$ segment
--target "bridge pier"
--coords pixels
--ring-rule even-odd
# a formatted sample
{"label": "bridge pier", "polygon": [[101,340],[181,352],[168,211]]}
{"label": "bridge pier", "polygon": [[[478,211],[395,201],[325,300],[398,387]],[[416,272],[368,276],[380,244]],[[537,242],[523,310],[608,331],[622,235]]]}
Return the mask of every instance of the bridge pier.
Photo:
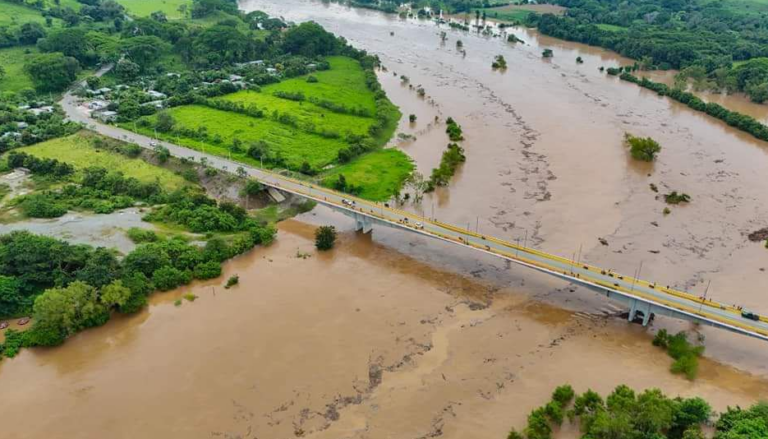
{"label": "bridge pier", "polygon": [[636,320],[638,312],[642,313],[643,318],[642,323],[643,326],[647,326],[649,324],[652,314],[652,305],[649,303],[643,302],[636,300],[632,300],[630,305],[630,309],[628,319],[629,322],[633,322]]}
{"label": "bridge pier", "polygon": [[371,232],[373,228],[373,221],[370,217],[361,214],[355,213],[353,217],[354,217],[355,221],[355,230],[364,234],[367,234]]}

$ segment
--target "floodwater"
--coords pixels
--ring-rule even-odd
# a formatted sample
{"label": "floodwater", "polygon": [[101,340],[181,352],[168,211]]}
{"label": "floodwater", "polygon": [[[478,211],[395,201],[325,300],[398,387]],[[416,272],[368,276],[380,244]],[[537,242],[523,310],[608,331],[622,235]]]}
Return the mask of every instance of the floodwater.
{"label": "floodwater", "polygon": [[[437,164],[448,141],[442,124],[429,125],[435,118],[454,117],[464,127],[467,161],[449,186],[408,209],[511,240],[518,240],[564,256],[582,255],[588,261],[629,275],[639,269],[644,278],[735,304],[768,313],[768,253],[760,244],[747,242],[746,234],[768,225],[768,193],[764,179],[768,172],[768,144],[652,92],[599,73],[599,67],[626,65],[631,61],[603,49],[553,39],[524,28],[508,29],[526,43],[507,43],[505,38],[495,38],[371,11],[306,0],[267,1],[249,0],[240,2],[244,11],[260,10],[295,21],[314,20],[358,46],[379,56],[387,70],[381,74],[382,84],[404,114],[417,114],[417,123],[400,122],[405,132],[418,138],[401,145],[425,175]],[[517,269],[505,273],[502,262],[448,251],[435,254],[435,245],[411,247],[406,241],[384,232],[377,235],[383,244],[443,267],[505,285],[527,281],[530,293],[558,306],[585,311],[598,309],[606,302],[583,290],[572,293],[560,283]],[[768,376],[768,349],[761,343],[704,328],[709,354],[721,361]],[[623,144],[624,133],[655,138],[664,148],[654,164],[633,162]],[[675,190],[692,196],[690,204],[670,207],[672,213],[664,216],[663,194]],[[743,110],[748,104],[742,96],[716,96],[725,106]],[[506,57],[508,70],[495,72],[490,65],[496,54]],[[752,114],[768,122],[768,106],[750,106]],[[679,324],[662,319],[656,326],[682,328]],[[551,60],[540,57],[544,47],[555,51]],[[423,99],[415,94],[419,85],[427,92]],[[408,76],[410,86],[401,82],[400,75]],[[466,55],[456,48],[461,39]],[[440,32],[447,32],[447,41],[441,41]],[[659,194],[650,189],[651,182],[659,188]]]}
{"label": "floodwater", "polygon": [[[0,420],[4,438],[46,437],[403,438],[503,438],[510,427],[521,426],[529,410],[545,401],[554,387],[565,382],[606,392],[621,382],[637,388],[658,387],[671,394],[705,396],[718,410],[768,397],[768,351],[763,343],[705,328],[697,329],[706,338],[707,354],[695,383],[670,374],[668,356],[650,344],[653,329],[696,329],[661,317],[649,330],[614,317],[621,308],[588,291],[465,249],[386,229],[375,229],[373,237],[356,235],[347,219],[321,208],[281,225],[276,245],[228,262],[223,278],[154,297],[149,310],[81,334],[57,349],[24,351],[18,358],[0,363]],[[401,120],[401,132],[416,138],[392,142],[414,158],[419,170],[427,176],[445,147],[444,118],[453,117],[464,127],[467,161],[449,185],[410,210],[567,256],[577,254],[592,263],[630,274],[640,268],[644,278],[702,294],[710,281],[709,297],[768,313],[768,251],[744,236],[768,225],[768,145],[644,89],[599,74],[598,66],[626,65],[629,61],[603,50],[541,37],[531,30],[512,29],[525,45],[368,11],[306,0],[242,0],[245,11],[260,9],[293,21],[314,20],[356,45],[380,56],[387,70],[379,75],[385,88],[404,115],[417,114],[416,124]],[[656,163],[641,166],[630,159],[622,143],[624,133],[654,137],[664,147]],[[311,240],[314,225],[331,223],[343,232],[337,250],[316,255]],[[649,187],[652,182],[664,193],[675,190],[691,194],[692,202],[663,216],[664,202]],[[220,285],[232,272],[241,275],[240,286],[226,292]],[[492,71],[491,60],[500,53],[507,59],[507,71]],[[201,298],[175,307],[173,301],[191,290]],[[544,47],[555,50],[553,59],[540,58]],[[427,91],[424,99],[415,95],[418,84]],[[466,55],[456,50],[456,39],[463,41]],[[399,79],[405,74],[413,88]]]}
{"label": "floodwater", "polygon": [[[673,394],[706,396],[720,411],[728,405],[747,404],[768,392],[766,382],[705,360],[699,379],[694,384],[667,372],[671,359],[651,345],[641,328],[613,318],[566,311],[532,300],[515,288],[500,288],[433,267],[350,231],[343,232],[336,251],[318,255],[313,248],[313,222],[327,222],[332,214],[322,210],[301,222],[292,220],[282,223],[276,244],[228,262],[222,279],[154,296],[149,309],[135,316],[115,319],[106,326],[81,333],[57,349],[25,351],[17,358],[0,362],[0,407],[4,439],[52,437],[102,438],[165,437],[206,438],[389,438],[393,437],[502,438],[512,426],[520,426],[528,412],[546,400],[555,385],[570,381],[579,391],[591,387],[604,392],[623,382],[639,388],[658,385]],[[223,279],[239,273],[240,285],[224,291]],[[200,298],[175,307],[174,301],[190,291]]]}

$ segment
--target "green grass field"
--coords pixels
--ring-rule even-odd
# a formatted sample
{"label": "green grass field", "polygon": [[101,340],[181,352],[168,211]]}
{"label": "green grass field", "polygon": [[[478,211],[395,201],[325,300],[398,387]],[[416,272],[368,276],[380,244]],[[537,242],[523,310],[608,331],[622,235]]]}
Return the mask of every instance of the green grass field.
{"label": "green grass field", "polygon": [[19,26],[27,22],[35,22],[44,23],[45,19],[39,11],[27,6],[16,3],[14,3],[4,0],[0,0],[0,26]]}
{"label": "green grass field", "polygon": [[[484,11],[489,19],[502,20],[500,21],[522,22],[531,14],[537,14],[550,13],[560,15],[564,14],[565,8],[560,6],[545,4],[533,4],[531,5],[508,5],[479,9],[481,13]],[[474,9],[468,18],[474,19]]]}
{"label": "green grass field", "polygon": [[489,9],[485,9],[488,18],[497,20],[517,22],[521,22],[525,20],[529,15],[535,12],[524,10],[511,10]]}
{"label": "green grass field", "polygon": [[387,200],[400,189],[403,183],[413,171],[414,166],[410,158],[400,150],[392,149],[382,149],[364,155],[347,164],[339,166],[329,171],[322,180],[323,185],[332,187],[334,181],[338,180],[338,175],[342,173],[348,183],[363,188],[360,197],[374,201],[383,201]]}
{"label": "green grass field", "polygon": [[20,151],[43,158],[53,158],[73,165],[77,170],[92,166],[97,166],[122,172],[125,176],[133,177],[143,182],[151,182],[156,180],[166,189],[173,190],[189,184],[181,177],[166,169],[152,165],[140,159],[132,159],[114,152],[95,149],[93,144],[98,135],[86,132],[81,132],[70,136],[56,139],[30,146],[16,149]]}
{"label": "green grass field", "polygon": [[374,119],[344,114],[336,113],[308,102],[298,102],[279,98],[269,93],[248,91],[242,91],[222,97],[223,100],[242,103],[246,105],[253,104],[269,113],[276,110],[281,114],[289,114],[295,116],[302,124],[309,123],[313,124],[318,128],[325,128],[336,132],[344,136],[348,133],[360,135],[368,135],[368,129],[373,123]]}
{"label": "green grass field", "polygon": [[[348,145],[341,139],[327,139],[266,118],[255,118],[240,114],[218,110],[202,106],[190,105],[168,110],[179,126],[194,129],[205,126],[211,138],[218,134],[223,141],[217,146],[209,142],[204,145],[207,151],[224,156],[230,155],[229,147],[235,138],[241,139],[245,148],[252,142],[263,140],[269,145],[271,151],[281,153],[291,167],[298,168],[305,160],[317,170],[333,162],[337,157],[338,151]],[[179,143],[192,148],[202,150],[202,142],[192,139],[179,138]],[[244,154],[232,154],[240,160],[250,163],[256,163]],[[139,131],[149,135],[153,134],[152,129],[143,129],[139,127]],[[133,124],[124,124],[124,128],[133,129]],[[153,124],[155,117],[148,117]],[[166,137],[170,140],[176,137]]]}
{"label": "green grass field", "polygon": [[266,86],[262,88],[263,93],[272,94],[276,91],[293,92],[302,92],[307,98],[312,97],[329,101],[349,107],[359,107],[368,110],[371,114],[375,114],[375,98],[372,92],[366,87],[364,70],[356,60],[345,57],[329,57],[330,70],[317,72],[312,74],[318,79],[319,83],[308,83],[305,76],[286,80],[279,83]]}
{"label": "green grass field", "polygon": [[192,0],[117,0],[118,3],[125,7],[129,14],[139,17],[146,17],[155,12],[160,11],[166,14],[169,19],[178,19],[185,18],[185,14],[182,14],[179,10],[179,6],[186,5],[188,10],[191,10]]}
{"label": "green grass field", "polygon": [[[153,128],[157,115],[144,117],[151,125],[143,128],[139,124],[125,123],[120,126],[151,136],[157,135],[162,139],[212,154],[228,157],[247,164],[259,166],[260,162],[246,155],[249,144],[259,141],[267,142],[271,152],[281,154],[287,162],[287,167],[296,171],[305,161],[318,171],[336,163],[339,151],[349,145],[345,139],[347,133],[367,135],[369,127],[376,121],[373,117],[362,117],[333,112],[307,101],[298,102],[274,96],[276,91],[301,92],[307,97],[314,97],[351,107],[365,108],[373,115],[376,111],[375,97],[365,84],[365,72],[356,60],[343,57],[333,57],[328,59],[332,69],[314,73],[319,82],[309,84],[304,76],[263,87],[260,92],[242,91],[215,99],[254,105],[265,112],[265,118],[256,118],[238,113],[219,110],[199,105],[182,106],[166,110],[176,120],[176,127],[197,130],[205,126],[208,134],[207,141],[154,132]],[[332,179],[342,171],[350,183],[363,188],[363,197],[379,200],[388,198],[398,190],[413,168],[409,158],[401,152],[393,150],[378,151],[361,156],[351,163],[329,170]],[[383,146],[393,135],[401,115],[398,108],[391,104],[384,107],[390,121],[375,141]],[[279,122],[272,117],[273,111],[294,116],[298,123],[298,127]],[[337,139],[326,138],[312,132],[322,130],[338,133],[342,137]],[[239,139],[243,145],[242,151],[232,153],[231,148],[234,139]],[[212,140],[218,136],[221,141],[217,143]],[[321,174],[321,180],[328,180]]]}
{"label": "green grass field", "polygon": [[0,82],[0,92],[17,92],[25,88],[33,88],[33,84],[31,79],[23,70],[24,61],[28,55],[26,52],[28,50],[32,53],[37,53],[37,49],[32,45],[27,47],[16,47],[0,49],[0,64],[6,72],[5,77]]}

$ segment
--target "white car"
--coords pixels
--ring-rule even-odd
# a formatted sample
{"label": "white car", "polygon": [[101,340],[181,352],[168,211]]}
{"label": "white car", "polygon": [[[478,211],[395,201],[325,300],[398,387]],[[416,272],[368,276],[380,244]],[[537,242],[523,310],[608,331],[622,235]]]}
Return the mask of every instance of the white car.
{"label": "white car", "polygon": [[158,146],[158,142],[154,141],[150,141],[149,145],[152,147],[154,147]]}

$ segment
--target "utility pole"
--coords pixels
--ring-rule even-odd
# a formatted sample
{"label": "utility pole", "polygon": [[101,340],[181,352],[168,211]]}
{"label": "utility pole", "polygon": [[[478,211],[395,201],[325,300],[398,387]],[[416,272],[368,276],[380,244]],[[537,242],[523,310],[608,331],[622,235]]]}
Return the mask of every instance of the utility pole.
{"label": "utility pole", "polygon": [[641,260],[638,270],[637,269],[636,272],[635,276],[633,277],[633,281],[631,289],[631,292],[635,291],[634,290],[635,285],[640,275],[643,263]]}
{"label": "utility pole", "polygon": [[699,313],[702,310],[704,302],[706,302],[707,298],[708,290],[711,284],[711,280],[709,280],[706,288],[704,294],[702,302],[700,304]]}

